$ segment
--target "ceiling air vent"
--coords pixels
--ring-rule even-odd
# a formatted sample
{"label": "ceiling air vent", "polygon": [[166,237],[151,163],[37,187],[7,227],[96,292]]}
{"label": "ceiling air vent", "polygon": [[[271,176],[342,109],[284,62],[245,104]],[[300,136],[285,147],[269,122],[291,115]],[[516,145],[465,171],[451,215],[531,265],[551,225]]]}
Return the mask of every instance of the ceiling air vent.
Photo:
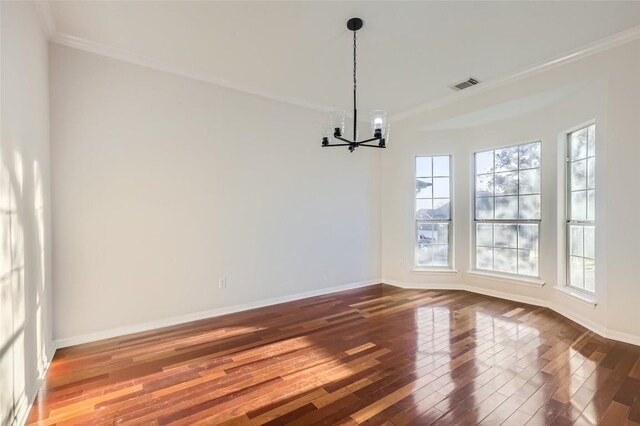
{"label": "ceiling air vent", "polygon": [[455,90],[459,91],[478,84],[479,82],[480,81],[472,77],[469,77],[467,80],[463,81],[452,86],[450,87],[454,90]]}

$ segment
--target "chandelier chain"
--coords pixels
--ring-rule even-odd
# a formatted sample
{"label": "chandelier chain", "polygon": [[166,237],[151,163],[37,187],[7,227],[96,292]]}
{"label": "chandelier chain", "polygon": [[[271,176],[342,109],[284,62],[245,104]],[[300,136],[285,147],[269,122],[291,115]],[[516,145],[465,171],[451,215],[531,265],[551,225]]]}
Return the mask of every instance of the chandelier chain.
{"label": "chandelier chain", "polygon": [[357,87],[356,70],[357,72],[357,48],[356,31],[353,31],[353,77],[354,91],[356,91]]}

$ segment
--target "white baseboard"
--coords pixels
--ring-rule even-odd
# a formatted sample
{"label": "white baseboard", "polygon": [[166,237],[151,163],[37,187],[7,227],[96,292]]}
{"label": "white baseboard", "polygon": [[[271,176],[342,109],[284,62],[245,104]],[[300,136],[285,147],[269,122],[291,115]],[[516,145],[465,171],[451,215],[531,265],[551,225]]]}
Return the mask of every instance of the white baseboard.
{"label": "white baseboard", "polygon": [[436,283],[423,284],[419,283],[406,283],[395,280],[382,278],[383,283],[406,289],[443,290],[462,290],[499,298],[548,308],[603,337],[640,346],[640,335],[636,335],[607,328],[583,316],[577,314],[562,306],[546,300],[524,296],[514,294],[465,284],[447,283],[440,284]]}
{"label": "white baseboard", "polygon": [[16,405],[16,416],[11,424],[21,426],[26,424],[30,410],[34,403],[36,397],[45,378],[55,354],[56,349],[55,342],[53,341],[44,361],[44,367],[41,373],[37,378],[32,388],[33,390],[33,394],[28,396],[24,394],[20,397],[18,402]]}
{"label": "white baseboard", "polygon": [[382,278],[382,283],[406,289],[414,289],[437,290],[465,290],[464,285],[456,283],[431,284],[415,283],[407,283],[389,279]]}
{"label": "white baseboard", "polygon": [[353,283],[283,296],[242,304],[208,310],[165,319],[111,329],[67,338],[59,339],[54,342],[56,349],[120,336],[184,323],[258,308],[336,292],[382,283],[406,289],[444,290],[461,290],[548,308],[594,332],[604,337],[640,346],[640,336],[610,329],[554,303],[540,299],[458,283],[431,283],[427,284],[419,283],[407,283],[396,280],[383,278]]}
{"label": "white baseboard", "polygon": [[382,279],[374,279],[315,290],[271,298],[253,302],[224,307],[148,322],[115,328],[107,330],[76,336],[59,339],[55,340],[55,348],[61,348],[136,333],[180,324],[258,308],[336,292],[348,290],[382,283]]}
{"label": "white baseboard", "polygon": [[607,334],[609,339],[617,340],[635,345],[640,346],[640,337],[636,335],[624,332],[617,331],[613,330],[609,330]]}

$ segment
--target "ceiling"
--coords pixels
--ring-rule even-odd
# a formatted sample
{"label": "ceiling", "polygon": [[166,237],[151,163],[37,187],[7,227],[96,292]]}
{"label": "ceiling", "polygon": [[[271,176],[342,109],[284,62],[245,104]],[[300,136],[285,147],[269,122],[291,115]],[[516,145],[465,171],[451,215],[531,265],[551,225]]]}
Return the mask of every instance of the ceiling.
{"label": "ceiling", "polygon": [[363,17],[366,25],[358,34],[358,83],[361,115],[373,109],[384,109],[393,114],[447,98],[454,93],[449,86],[471,76],[486,82],[491,82],[624,30],[640,25],[640,2],[573,2],[559,1],[537,2],[328,2],[291,1],[281,2],[93,1],[51,1],[49,5],[57,32],[91,43],[125,51],[185,72],[209,75],[226,85],[316,108],[351,109],[352,35],[345,27],[346,20],[353,16]]}

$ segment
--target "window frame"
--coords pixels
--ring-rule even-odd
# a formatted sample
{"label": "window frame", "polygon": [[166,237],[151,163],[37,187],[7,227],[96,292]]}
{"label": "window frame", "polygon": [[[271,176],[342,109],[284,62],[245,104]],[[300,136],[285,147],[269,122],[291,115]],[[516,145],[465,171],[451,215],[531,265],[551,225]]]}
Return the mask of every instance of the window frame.
{"label": "window frame", "polygon": [[[589,227],[593,227],[594,231],[594,264],[597,264],[597,254],[596,233],[597,223],[595,217],[595,205],[594,208],[594,220],[588,220],[588,158],[594,158],[594,172],[597,179],[597,155],[590,156],[587,147],[587,156],[583,159],[587,161],[587,167],[585,171],[585,178],[587,182],[587,187],[583,190],[586,194],[586,207],[587,214],[584,220],[572,220],[572,199],[571,165],[574,161],[571,160],[571,140],[572,134],[590,127],[594,125],[594,150],[597,154],[596,144],[597,146],[597,127],[594,119],[566,131],[564,138],[564,165],[565,171],[564,176],[565,180],[564,185],[564,197],[565,213],[563,218],[565,243],[564,252],[565,268],[564,287],[572,291],[585,294],[589,297],[595,297],[597,287],[594,275],[594,288],[593,292],[584,288],[585,281],[584,274],[586,269],[583,266],[583,287],[578,287],[571,284],[571,226]],[[583,255],[573,257],[580,257],[584,260],[588,258],[584,256],[584,230],[583,232]],[[597,198],[597,182],[594,182],[593,192]]]}
{"label": "window frame", "polygon": [[[413,233],[414,271],[427,271],[442,272],[451,271],[455,269],[454,248],[454,197],[453,154],[432,154],[418,155],[414,156],[413,161]],[[418,178],[417,173],[417,159],[427,157],[432,158],[437,157],[449,157],[449,219],[417,219],[417,199],[415,191],[416,183]],[[448,265],[440,266],[427,266],[419,265],[418,260],[418,246],[419,242],[418,235],[418,225],[425,224],[437,224],[448,223]],[[433,175],[433,161],[432,164],[432,171],[431,180],[435,177],[445,177]]]}
{"label": "window frame", "polygon": [[[502,277],[516,281],[533,282],[537,282],[542,279],[540,271],[540,250],[542,235],[542,223],[543,201],[542,190],[543,172],[542,149],[542,138],[537,139],[512,143],[476,150],[472,152],[471,159],[471,176],[472,182],[471,201],[470,205],[472,210],[471,216],[471,235],[470,239],[471,247],[471,265],[470,272],[488,276]],[[540,219],[495,219],[495,192],[493,197],[494,201],[494,219],[476,219],[476,212],[477,168],[476,155],[479,154],[509,148],[519,147],[525,145],[540,143],[540,166],[536,169],[540,170]],[[538,255],[537,275],[529,275],[510,272],[482,269],[477,267],[477,223],[502,224],[536,224],[538,227],[538,237],[536,245],[536,251]],[[520,194],[518,189],[518,210],[520,205]],[[524,170],[534,170],[534,168],[523,169]],[[495,176],[495,170],[491,173]],[[521,171],[518,167],[517,172]],[[495,257],[493,263],[495,266]]]}

